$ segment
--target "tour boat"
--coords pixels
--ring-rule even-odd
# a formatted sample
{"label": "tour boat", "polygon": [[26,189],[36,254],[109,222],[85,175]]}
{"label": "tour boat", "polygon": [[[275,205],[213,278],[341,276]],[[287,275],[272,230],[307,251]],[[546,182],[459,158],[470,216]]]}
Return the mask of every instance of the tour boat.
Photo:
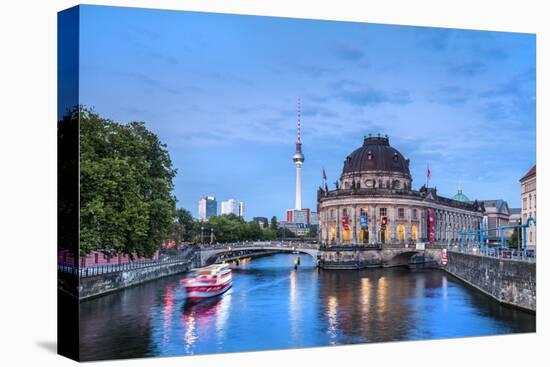
{"label": "tour boat", "polygon": [[202,268],[194,269],[191,276],[182,280],[182,284],[187,292],[187,299],[194,300],[218,296],[228,290],[232,285],[232,272],[228,264],[215,264]]}

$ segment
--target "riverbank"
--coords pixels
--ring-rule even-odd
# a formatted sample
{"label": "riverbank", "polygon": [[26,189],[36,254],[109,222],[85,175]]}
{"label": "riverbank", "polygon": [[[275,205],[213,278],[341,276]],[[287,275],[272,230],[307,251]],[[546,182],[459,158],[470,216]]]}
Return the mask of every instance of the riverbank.
{"label": "riverbank", "polygon": [[189,271],[192,263],[188,260],[183,260],[178,262],[172,262],[165,264],[156,264],[139,268],[125,270],[92,276],[80,278],[78,288],[79,299],[84,300],[100,296],[126,288],[172,275]]}
{"label": "riverbank", "polygon": [[459,279],[470,286],[477,289],[500,303],[534,313],[536,313],[536,263],[509,259],[494,258],[485,256],[449,251],[447,255],[448,257],[448,262],[443,268],[446,272]]}

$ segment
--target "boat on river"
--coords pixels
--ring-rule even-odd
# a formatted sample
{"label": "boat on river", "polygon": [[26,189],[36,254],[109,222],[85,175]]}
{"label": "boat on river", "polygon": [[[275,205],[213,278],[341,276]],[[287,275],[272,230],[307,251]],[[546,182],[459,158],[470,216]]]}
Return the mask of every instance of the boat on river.
{"label": "boat on river", "polygon": [[228,264],[215,264],[206,267],[194,269],[189,277],[183,279],[181,283],[187,292],[187,299],[192,300],[196,300],[213,297],[220,295],[227,291],[232,285],[232,271]]}

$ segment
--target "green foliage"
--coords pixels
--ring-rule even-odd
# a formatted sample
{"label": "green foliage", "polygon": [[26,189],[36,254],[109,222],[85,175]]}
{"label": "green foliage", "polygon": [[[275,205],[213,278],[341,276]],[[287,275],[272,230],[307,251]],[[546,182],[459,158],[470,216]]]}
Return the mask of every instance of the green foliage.
{"label": "green foliage", "polygon": [[511,237],[508,242],[508,247],[511,248],[517,248],[519,243],[519,228],[514,228],[514,230]]}
{"label": "green foliage", "polygon": [[180,243],[186,241],[194,241],[196,236],[196,225],[191,213],[187,209],[180,208],[176,210],[175,221],[172,223],[170,231],[170,238],[176,242],[176,243]]}
{"label": "green foliage", "polygon": [[309,229],[308,237],[311,238],[316,238],[318,234],[318,226],[314,225],[312,225]]}
{"label": "green foliage", "polygon": [[296,237],[296,234],[288,229],[289,228],[280,227],[282,228],[278,228],[277,233],[277,237],[281,239],[288,238],[292,238]]}
{"label": "green foliage", "polygon": [[275,233],[269,228],[261,228],[259,224],[254,221],[246,222],[241,218],[233,214],[225,215],[211,217],[208,221],[202,222],[195,222],[196,240],[200,242],[201,226],[204,237],[204,242],[209,244],[210,240],[211,229],[213,229],[214,238],[214,242],[224,243],[229,242],[251,241],[262,240],[272,240],[276,239]]}
{"label": "green foliage", "polygon": [[277,217],[275,216],[274,215],[271,219],[270,224],[270,229],[274,232],[276,233],[278,229]]}
{"label": "green foliage", "polygon": [[83,110],[80,114],[80,243],[81,252],[88,252],[92,250],[113,251],[150,257],[169,236],[169,230],[174,220],[175,208],[175,199],[172,194],[175,172],[165,145],[161,143],[157,136],[146,128],[144,123],[134,122],[124,125],[103,118],[89,110]]}

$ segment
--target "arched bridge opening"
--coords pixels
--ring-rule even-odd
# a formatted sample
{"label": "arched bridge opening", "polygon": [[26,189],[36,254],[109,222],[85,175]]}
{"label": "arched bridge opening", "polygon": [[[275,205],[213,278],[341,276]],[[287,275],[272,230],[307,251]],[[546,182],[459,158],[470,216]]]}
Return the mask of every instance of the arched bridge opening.
{"label": "arched bridge opening", "polygon": [[306,254],[312,257],[317,264],[319,250],[311,248],[307,248],[303,249],[298,247],[286,248],[288,247],[268,246],[264,246],[260,247],[256,246],[251,247],[228,248],[211,250],[201,250],[201,264],[202,266],[211,264],[216,262],[231,261],[251,257],[266,255],[266,256],[278,253],[289,253]]}
{"label": "arched bridge opening", "polygon": [[388,261],[387,266],[391,267],[400,266],[412,266],[419,265],[432,264],[437,261],[429,254],[425,252],[421,251],[406,251],[398,254],[394,256]]}

